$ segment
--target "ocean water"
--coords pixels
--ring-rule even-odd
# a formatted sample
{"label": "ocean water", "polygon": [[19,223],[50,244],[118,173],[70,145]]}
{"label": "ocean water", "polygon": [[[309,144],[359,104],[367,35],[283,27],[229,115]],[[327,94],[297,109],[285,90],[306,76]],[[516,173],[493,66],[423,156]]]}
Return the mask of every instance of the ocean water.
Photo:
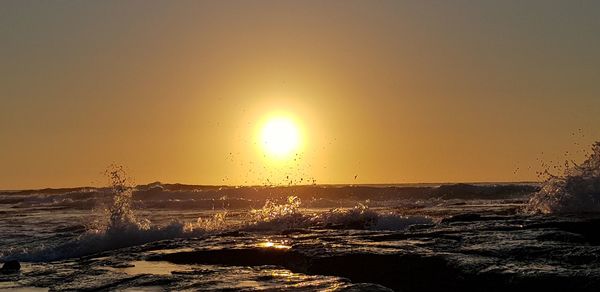
{"label": "ocean water", "polygon": [[541,184],[367,185],[326,185],[241,187],[201,186],[156,183],[131,187],[121,169],[115,168],[107,172],[111,182],[109,187],[0,192],[0,262],[16,260],[22,265],[19,272],[0,271],[0,289],[48,291],[60,290],[127,291],[247,291],[251,290],[290,291],[503,291],[511,290],[546,291],[600,291],[600,144],[596,144],[586,162],[568,167],[563,175],[550,177]]}

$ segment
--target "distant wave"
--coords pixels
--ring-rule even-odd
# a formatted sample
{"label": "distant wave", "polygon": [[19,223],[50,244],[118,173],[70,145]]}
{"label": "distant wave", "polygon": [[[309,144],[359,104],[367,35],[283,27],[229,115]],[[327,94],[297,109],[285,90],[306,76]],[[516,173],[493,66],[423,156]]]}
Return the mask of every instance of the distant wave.
{"label": "distant wave", "polygon": [[[447,200],[458,199],[482,199],[486,200],[524,198],[539,190],[536,185],[518,184],[486,185],[456,184],[436,186],[394,186],[390,187],[309,185],[277,187],[224,187],[177,185],[155,183],[136,187],[131,190],[133,204],[147,209],[194,210],[225,209],[245,209],[261,207],[270,198],[284,199],[291,195],[298,197],[303,201],[304,206],[332,207],[345,206],[350,207],[361,201],[369,200],[373,202],[400,201],[404,200],[408,203],[420,200],[441,199]],[[0,193],[0,204],[9,205],[15,208],[29,208],[33,207],[82,209],[87,210],[102,206],[110,205],[113,195],[111,188],[81,188],[79,189],[47,190]]]}

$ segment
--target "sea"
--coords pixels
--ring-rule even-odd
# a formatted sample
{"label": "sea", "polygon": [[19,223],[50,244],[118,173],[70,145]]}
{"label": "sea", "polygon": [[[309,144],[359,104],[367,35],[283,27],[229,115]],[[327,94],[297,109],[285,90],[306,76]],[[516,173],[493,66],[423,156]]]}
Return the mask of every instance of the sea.
{"label": "sea", "polygon": [[0,290],[25,291],[449,291],[600,291],[600,143],[583,163],[572,166],[559,176],[549,176],[541,183],[499,183],[457,184],[232,186],[205,186],[157,183],[132,186],[121,167],[107,171],[110,182],[106,187],[7,191],[0,192],[0,263],[6,264],[0,271]]}

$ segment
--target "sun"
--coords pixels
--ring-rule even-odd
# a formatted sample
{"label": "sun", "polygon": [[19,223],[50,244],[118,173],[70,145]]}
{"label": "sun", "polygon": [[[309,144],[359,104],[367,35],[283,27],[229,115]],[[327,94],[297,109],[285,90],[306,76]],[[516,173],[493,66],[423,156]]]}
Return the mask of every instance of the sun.
{"label": "sun", "polygon": [[260,136],[260,141],[263,149],[270,157],[277,158],[284,158],[288,157],[296,151],[297,151],[300,145],[300,135],[298,126],[292,119],[285,117],[273,117],[268,119],[261,129]]}

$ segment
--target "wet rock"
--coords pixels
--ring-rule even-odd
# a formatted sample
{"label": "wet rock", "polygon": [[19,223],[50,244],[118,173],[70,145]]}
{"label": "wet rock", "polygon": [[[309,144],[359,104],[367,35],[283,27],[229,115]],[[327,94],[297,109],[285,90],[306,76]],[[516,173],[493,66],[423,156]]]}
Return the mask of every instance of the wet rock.
{"label": "wet rock", "polygon": [[442,219],[441,223],[461,222],[466,222],[477,221],[481,219],[482,217],[480,214],[466,213],[465,214],[461,214],[457,215],[447,218]]}
{"label": "wet rock", "polygon": [[600,245],[600,232],[597,231],[600,229],[600,218],[581,218],[577,219],[573,219],[567,220],[556,219],[556,221],[551,221],[542,223],[534,224],[527,226],[529,228],[541,228],[556,229],[568,233],[575,234],[580,236],[588,243],[594,245]]}
{"label": "wet rock", "polygon": [[456,288],[462,288],[457,281],[460,277],[459,272],[448,264],[446,260],[441,257],[406,253],[386,255],[382,254],[356,253],[328,254],[313,256],[289,249],[266,248],[260,249],[245,249],[200,250],[188,252],[182,252],[152,256],[147,260],[154,261],[166,261],[178,264],[212,264],[234,266],[255,266],[272,265],[284,267],[294,272],[316,275],[329,275],[347,278],[355,282],[376,283],[400,291],[435,291],[437,287]]}
{"label": "wet rock", "polygon": [[537,240],[544,241],[556,241],[570,243],[585,243],[586,239],[582,235],[568,232],[557,231],[555,232],[550,232],[542,234],[536,238]]}
{"label": "wet rock", "polygon": [[270,265],[304,267],[307,259],[304,255],[287,249],[267,248],[250,248],[248,249],[229,249],[207,250],[202,250],[186,252],[182,252],[160,255],[152,256],[147,259],[150,261],[166,261],[178,264],[217,264],[229,266],[253,266]]}
{"label": "wet rock", "polygon": [[19,262],[15,260],[13,260],[5,262],[0,270],[1,273],[7,274],[12,273],[16,273],[20,271],[21,266]]}
{"label": "wet rock", "polygon": [[328,256],[323,256],[312,258],[307,273],[318,275],[333,275],[348,278],[354,282],[363,282],[376,283],[398,291],[435,291],[442,287],[450,291],[458,291],[464,288],[459,280],[461,276],[459,272],[441,257],[416,254],[411,253],[386,255],[382,254],[353,253]]}

